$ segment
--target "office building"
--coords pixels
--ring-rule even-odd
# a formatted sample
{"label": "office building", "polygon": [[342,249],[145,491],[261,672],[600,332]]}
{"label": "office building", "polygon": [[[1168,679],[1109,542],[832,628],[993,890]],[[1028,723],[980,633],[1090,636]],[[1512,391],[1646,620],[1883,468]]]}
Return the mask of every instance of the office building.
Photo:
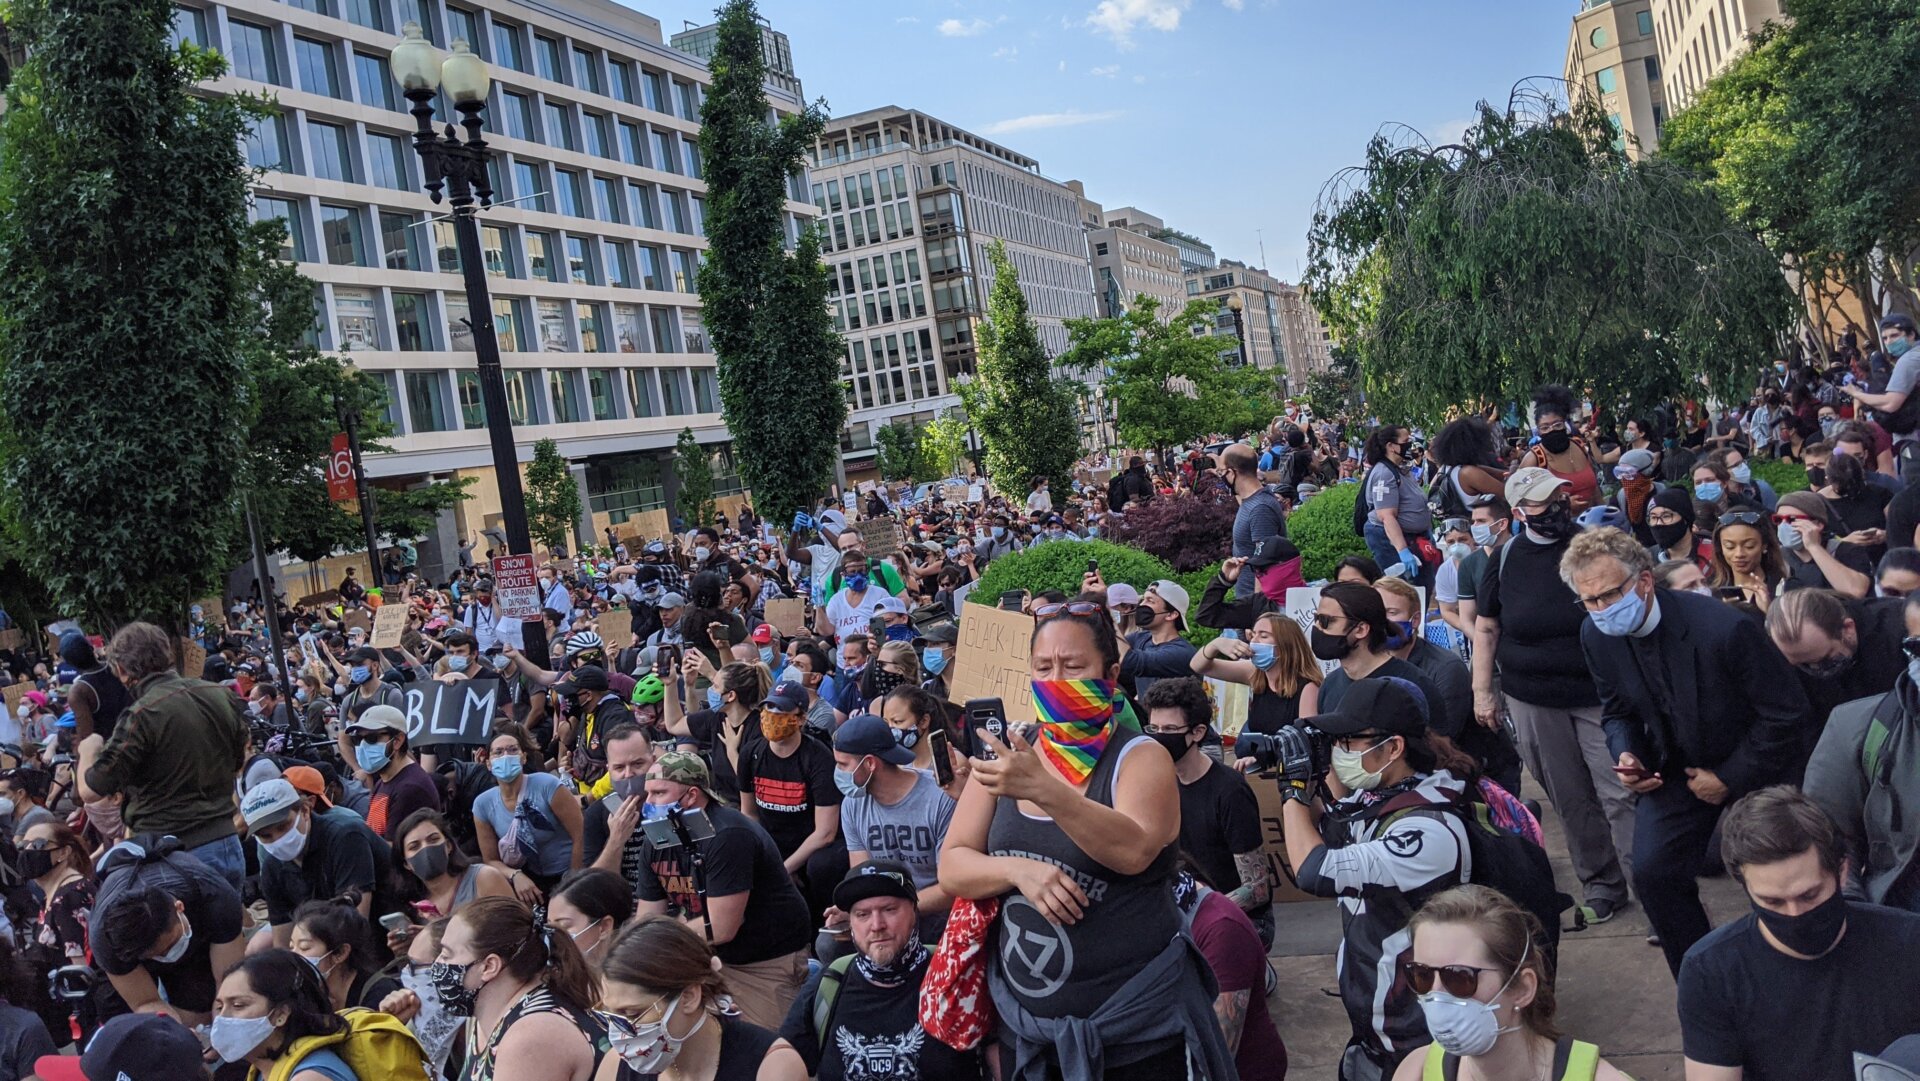
{"label": "office building", "polygon": [[1217,257],[1212,248],[1195,236],[1170,227],[1160,218],[1130,206],[1105,212],[1106,224],[1119,228],[1125,228],[1175,246],[1178,252],[1184,273],[1191,273],[1217,266]]}
{"label": "office building", "polygon": [[1616,145],[1635,157],[1652,154],[1659,145],[1660,132],[1669,114],[1666,72],[1658,42],[1652,0],[1585,0],[1581,11],[1573,17],[1564,70],[1570,100],[1594,102],[1616,131]]}
{"label": "office building", "polygon": [[1651,0],[1651,13],[1662,62],[1667,70],[1668,92],[1673,109],[1684,108],[1710,79],[1726,69],[1747,48],[1747,37],[1767,22],[1786,18],[1781,0]]}
{"label": "office building", "polygon": [[[786,35],[775,30],[762,18],[761,23],[763,57],[766,66],[768,86],[803,103],[805,98],[801,82],[795,71],[790,44]],[[673,35],[670,41],[671,48],[699,58],[704,64],[710,61],[717,48],[718,25],[695,26],[689,22],[684,30]]]}
{"label": "office building", "polygon": [[[1228,258],[1214,267],[1187,274],[1185,285],[1189,299],[1215,300],[1219,310],[1204,333],[1220,339],[1220,360],[1227,365],[1247,364],[1272,373],[1283,394],[1303,391],[1308,375],[1329,367],[1331,343],[1326,330],[1300,288],[1277,279],[1265,271]],[[1238,326],[1231,305],[1235,298],[1241,306]]]}
{"label": "office building", "polygon": [[1070,180],[1067,185],[1079,195],[1081,222],[1086,233],[1100,317],[1114,317],[1132,308],[1138,296],[1147,295],[1159,300],[1158,317],[1164,323],[1184,309],[1187,301],[1180,249],[1168,241],[1157,239],[1131,219],[1127,225],[1118,224],[1099,204],[1085,197],[1083,183]]}
{"label": "office building", "polygon": [[[698,116],[709,74],[702,62],[665,46],[657,20],[607,0],[233,0],[179,7],[175,34],[226,54],[232,69],[214,88],[272,95],[281,111],[257,125],[244,144],[249,162],[263,169],[255,191],[256,214],[283,220],[290,231],[284,254],[317,284],[319,348],[342,354],[388,392],[389,451],[365,459],[376,483],[400,488],[433,479],[476,478],[470,494],[420,546],[424,568],[444,566],[460,539],[502,522],[452,224],[421,190],[421,165],[411,145],[414,123],[386,64],[401,25],[416,21],[437,47],[462,38],[490,64],[493,81],[485,117],[495,207],[481,213],[481,236],[514,431],[523,464],[537,439],[554,438],[582,484],[591,538],[608,525],[664,532],[674,489],[670,450],[683,427],[712,447],[718,494],[730,501],[741,487],[721,418],[714,360],[704,331],[694,278],[706,248]],[[787,206],[790,229],[814,212],[797,177]],[[799,100],[770,89],[771,107],[791,113]]]}
{"label": "office building", "polygon": [[823,256],[833,271],[829,305],[848,346],[843,362],[850,416],[842,448],[853,469],[871,462],[875,430],[895,420],[922,424],[960,403],[954,387],[975,372],[975,326],[983,317],[992,279],[985,249],[996,239],[1004,242],[1045,349],[1051,357],[1067,348],[1066,320],[1098,313],[1076,190],[1040,174],[1036,160],[919,111],[888,106],[833,119],[817,141],[809,166],[810,194],[823,226]]}

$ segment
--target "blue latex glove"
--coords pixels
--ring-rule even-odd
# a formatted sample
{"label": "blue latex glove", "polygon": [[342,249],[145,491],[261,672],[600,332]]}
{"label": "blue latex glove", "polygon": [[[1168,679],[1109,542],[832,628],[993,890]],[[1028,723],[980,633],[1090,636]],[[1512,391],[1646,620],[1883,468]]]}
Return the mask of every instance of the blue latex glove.
{"label": "blue latex glove", "polygon": [[1401,549],[1398,553],[1400,562],[1405,572],[1405,580],[1412,581],[1417,579],[1422,569],[1421,564],[1417,556],[1408,549]]}
{"label": "blue latex glove", "polygon": [[813,519],[804,511],[796,512],[793,520],[792,527],[796,530],[808,529],[813,528],[814,524]]}

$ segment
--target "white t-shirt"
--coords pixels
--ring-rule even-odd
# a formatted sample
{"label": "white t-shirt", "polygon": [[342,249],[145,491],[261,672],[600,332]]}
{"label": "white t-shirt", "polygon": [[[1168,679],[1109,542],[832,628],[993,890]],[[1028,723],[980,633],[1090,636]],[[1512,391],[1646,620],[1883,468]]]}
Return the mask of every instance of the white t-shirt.
{"label": "white t-shirt", "polygon": [[1043,488],[1032,492],[1026,500],[1026,507],[1030,513],[1049,513],[1053,510],[1053,506],[1049,489]]}
{"label": "white t-shirt", "polygon": [[827,587],[838,567],[840,560],[840,551],[825,544],[817,543],[806,546],[806,550],[811,554],[812,560],[810,567],[811,599],[815,607],[822,607],[827,601]]}
{"label": "white t-shirt", "polygon": [[843,638],[851,633],[865,633],[879,602],[888,595],[884,589],[870,584],[858,605],[849,604],[849,592],[844,587],[832,597],[825,608],[837,636]]}
{"label": "white t-shirt", "polygon": [[503,644],[512,646],[517,650],[524,648],[521,620],[500,617],[496,607],[483,607],[474,603],[469,609],[464,623],[474,635],[481,653]]}

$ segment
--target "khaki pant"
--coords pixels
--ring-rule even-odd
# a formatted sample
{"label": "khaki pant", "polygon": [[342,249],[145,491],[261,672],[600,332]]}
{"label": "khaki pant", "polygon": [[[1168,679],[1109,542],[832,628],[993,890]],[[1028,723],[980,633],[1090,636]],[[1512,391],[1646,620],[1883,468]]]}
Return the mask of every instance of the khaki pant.
{"label": "khaki pant", "polygon": [[808,973],[807,951],[803,949],[791,954],[759,962],[739,965],[724,965],[721,974],[736,1005],[745,1020],[776,1032],[781,1028],[793,1001],[804,984]]}

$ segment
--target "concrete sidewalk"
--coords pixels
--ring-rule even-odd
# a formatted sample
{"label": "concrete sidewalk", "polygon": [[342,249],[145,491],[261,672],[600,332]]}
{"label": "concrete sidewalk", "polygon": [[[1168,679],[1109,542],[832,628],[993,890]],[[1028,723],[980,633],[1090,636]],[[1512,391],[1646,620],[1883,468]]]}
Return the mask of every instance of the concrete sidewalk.
{"label": "concrete sidewalk", "polygon": [[[1660,948],[1647,944],[1648,925],[1643,911],[1635,903],[1605,924],[1562,935],[1557,986],[1559,1024],[1564,1032],[1598,1045],[1604,1057],[1638,1081],[1681,1081],[1683,1074],[1674,985]],[[1337,1076],[1338,1061],[1351,1029],[1338,995],[1333,953],[1340,938],[1340,916],[1333,900],[1277,905],[1277,934],[1272,958],[1279,980],[1269,1006],[1288,1048],[1289,1077],[1311,1081],[1330,1081]],[[1743,892],[1729,877],[1701,879],[1702,898],[1716,925],[1744,914],[1750,908]],[[1556,815],[1543,802],[1543,823],[1559,889],[1578,898],[1579,894]]]}

